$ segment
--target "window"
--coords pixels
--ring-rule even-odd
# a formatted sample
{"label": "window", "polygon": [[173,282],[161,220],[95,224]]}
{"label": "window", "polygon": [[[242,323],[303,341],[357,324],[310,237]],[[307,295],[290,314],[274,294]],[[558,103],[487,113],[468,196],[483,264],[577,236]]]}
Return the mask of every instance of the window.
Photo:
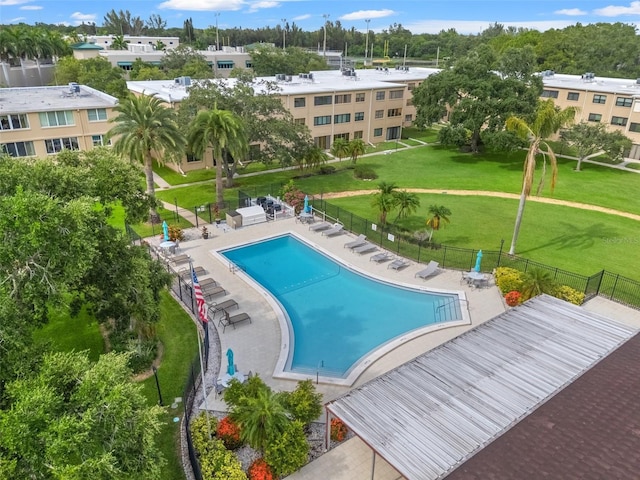
{"label": "window", "polygon": [[405,122],[412,122],[413,118],[413,115],[412,114],[408,114],[406,115],[405,116]]}
{"label": "window", "polygon": [[633,102],[633,98],[617,97],[616,100],[616,106],[627,107],[631,107]]}
{"label": "window", "polygon": [[558,98],[558,96],[559,92],[556,90],[548,90],[544,89],[541,96],[547,98]]}
{"label": "window", "polygon": [[602,117],[602,115],[600,114],[590,113],[588,117],[588,121],[593,122],[600,122]]}
{"label": "window", "polygon": [[4,152],[8,154],[13,157],[19,157],[34,156],[35,152],[32,141],[28,141],[26,142],[15,142],[0,144],[0,152]]}
{"label": "window", "polygon": [[375,129],[374,130],[374,137],[378,137],[382,136],[383,129],[381,128],[377,128]]}
{"label": "window", "polygon": [[606,100],[607,96],[605,95],[594,95],[593,98],[593,103],[604,104],[606,103]]}
{"label": "window", "polygon": [[233,61],[225,60],[218,60],[216,63],[217,68],[220,69],[226,69],[230,70],[234,68],[234,63]]}
{"label": "window", "polygon": [[335,134],[333,138],[334,140],[334,141],[338,139],[342,139],[346,141],[349,141],[349,133],[342,133],[338,134]]}
{"label": "window", "polygon": [[399,108],[394,108],[396,109],[388,109],[387,112],[387,117],[394,117],[401,116],[402,112],[403,111]]}
{"label": "window", "polygon": [[46,148],[48,154],[58,153],[64,149],[73,150],[79,150],[78,142],[76,137],[67,137],[63,138],[50,139],[45,140],[45,144]]}
{"label": "window", "polygon": [[320,116],[314,117],[314,126],[328,125],[331,124],[331,118],[330,114],[325,116]]}
{"label": "window", "polygon": [[345,94],[341,95],[335,95],[335,104],[350,103],[351,103],[351,94]]}
{"label": "window", "polygon": [[360,131],[355,131],[354,134],[354,139],[362,139],[363,137],[363,132],[362,130]]}
{"label": "window", "polygon": [[578,101],[579,99],[579,93],[577,92],[568,92],[567,96],[567,100],[574,101]]}
{"label": "window", "polygon": [[54,111],[52,112],[43,112],[39,113],[40,122],[42,127],[52,127],[70,125],[75,125],[72,111]]}
{"label": "window", "polygon": [[613,125],[620,126],[626,126],[627,124],[628,119],[625,117],[613,116],[611,120],[611,124]]}
{"label": "window", "polygon": [[295,118],[294,120],[294,124],[303,125],[307,124],[306,123],[306,119],[304,118]]}
{"label": "window", "polygon": [[294,99],[294,107],[298,108],[301,107],[305,107],[306,105],[306,101],[305,97],[297,97],[295,98]]}
{"label": "window", "polygon": [[385,91],[379,91],[377,92],[376,93],[376,100],[385,100]]}
{"label": "window", "polygon": [[364,102],[365,100],[365,93],[356,93],[355,101],[358,102]]}
{"label": "window", "polygon": [[332,102],[332,97],[333,96],[330,95],[326,96],[318,96],[314,97],[314,104],[315,106],[326,105],[330,105]]}
{"label": "window", "polygon": [[92,135],[92,142],[93,146],[98,146],[111,145],[111,141],[106,139],[104,135]]}
{"label": "window", "polygon": [[356,112],[354,117],[354,121],[363,121],[364,119],[364,112]]}
{"label": "window", "polygon": [[633,122],[629,124],[629,131],[633,132],[640,133],[640,123],[633,123]]}
{"label": "window", "polygon": [[102,121],[106,121],[107,119],[107,114],[106,109],[102,108],[98,109],[89,109],[87,110],[88,118],[90,122]]}
{"label": "window", "polygon": [[253,65],[251,60],[245,60],[245,64],[246,68],[253,68]]}
{"label": "window", "polygon": [[411,91],[415,88],[415,83],[408,83],[408,90]]}
{"label": "window", "polygon": [[197,156],[194,154],[190,152],[187,152],[186,155],[187,164],[188,163],[198,162],[202,160]]}
{"label": "window", "polygon": [[393,90],[389,92],[389,98],[392,99],[398,99],[403,98],[404,92],[404,90]]}
{"label": "window", "polygon": [[22,114],[15,114],[11,115],[0,115],[0,130],[23,129],[29,128],[29,124],[26,115]]}
{"label": "window", "polygon": [[336,114],[338,115],[334,115],[334,122],[335,124],[344,123],[349,123],[351,118],[351,114]]}
{"label": "window", "polygon": [[375,113],[375,118],[378,119],[383,118],[384,116],[384,110],[376,110]]}
{"label": "window", "polygon": [[386,140],[396,140],[400,138],[400,134],[401,128],[400,126],[394,126],[396,127],[391,127],[387,128],[387,131]]}

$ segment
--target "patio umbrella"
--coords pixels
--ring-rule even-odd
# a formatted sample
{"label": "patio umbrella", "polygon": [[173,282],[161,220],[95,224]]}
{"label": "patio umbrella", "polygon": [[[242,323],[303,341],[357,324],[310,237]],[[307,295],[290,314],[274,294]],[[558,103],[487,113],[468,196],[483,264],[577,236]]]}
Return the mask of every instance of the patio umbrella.
{"label": "patio umbrella", "polygon": [[168,224],[167,225],[166,221],[163,221],[162,227],[163,229],[164,240],[167,241],[169,241],[169,237]]}
{"label": "patio umbrella", "polygon": [[476,263],[474,269],[476,272],[480,272],[482,257],[483,255],[482,250],[479,250],[478,254],[477,252]]}
{"label": "patio umbrella", "polygon": [[228,349],[226,353],[226,354],[228,360],[228,364],[227,373],[231,376],[235,375],[234,358],[234,354],[232,350]]}
{"label": "patio umbrella", "polygon": [[305,213],[309,213],[309,206],[308,202],[309,200],[307,195],[305,195],[304,202],[303,212]]}

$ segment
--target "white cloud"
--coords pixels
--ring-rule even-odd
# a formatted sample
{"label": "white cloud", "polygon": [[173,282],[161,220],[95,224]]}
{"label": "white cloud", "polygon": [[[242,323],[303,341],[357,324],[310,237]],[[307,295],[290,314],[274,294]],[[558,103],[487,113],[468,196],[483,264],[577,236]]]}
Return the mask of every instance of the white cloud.
{"label": "white cloud", "polygon": [[587,14],[587,12],[577,8],[574,8],[570,9],[563,9],[555,11],[554,13],[559,15],[576,16],[582,16]]}
{"label": "white cloud", "polygon": [[27,10],[32,11],[41,10],[45,7],[34,5],[27,5],[20,7],[20,10]]}
{"label": "white cloud", "polygon": [[382,18],[390,16],[395,14],[394,10],[386,9],[381,10],[362,10],[346,14],[338,18],[341,20],[363,20],[377,18]]}
{"label": "white cloud", "polygon": [[294,21],[298,21],[305,20],[311,18],[311,14],[305,14],[297,16],[292,19]]}
{"label": "white cloud", "polygon": [[20,5],[26,3],[27,3],[32,0],[0,0],[0,6],[11,6]]}
{"label": "white cloud", "polygon": [[159,5],[158,8],[163,9],[195,11],[233,11],[241,9],[245,4],[245,0],[167,0]]}
{"label": "white cloud", "polygon": [[11,19],[7,22],[10,23],[17,23],[26,20],[26,17],[17,17],[12,19]]}
{"label": "white cloud", "polygon": [[266,9],[271,8],[278,7],[280,6],[280,2],[276,1],[272,1],[262,0],[264,1],[260,1],[252,3],[248,13],[252,13],[262,9]]}
{"label": "white cloud", "polygon": [[[478,34],[492,25],[495,21],[470,21],[448,20],[429,20],[425,21],[418,21],[407,24],[403,23],[403,27],[415,34],[426,33],[436,34],[443,30],[454,29],[460,34]],[[525,28],[543,31],[551,29],[561,29],[576,24],[568,19],[566,20],[544,21],[522,21],[514,22],[504,21],[498,22],[506,27],[512,26],[516,28]]]}
{"label": "white cloud", "polygon": [[594,10],[593,13],[600,16],[611,17],[623,16],[628,15],[640,15],[640,1],[633,1],[627,6],[618,6],[610,5],[603,8]]}
{"label": "white cloud", "polygon": [[97,15],[95,14],[84,14],[80,12],[75,12],[70,15],[70,16],[73,20],[74,25],[79,25],[83,22],[94,22],[96,19]]}

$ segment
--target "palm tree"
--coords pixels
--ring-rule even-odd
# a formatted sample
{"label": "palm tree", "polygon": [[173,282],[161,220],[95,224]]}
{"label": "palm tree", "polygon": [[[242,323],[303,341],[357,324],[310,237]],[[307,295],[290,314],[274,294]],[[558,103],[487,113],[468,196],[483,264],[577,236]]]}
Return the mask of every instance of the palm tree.
{"label": "palm tree", "polygon": [[240,428],[241,439],[255,449],[264,451],[269,441],[283,432],[290,421],[288,413],[283,405],[281,395],[275,393],[268,388],[263,388],[256,391],[254,395],[243,396],[231,409],[230,414],[231,419],[237,423]]}
{"label": "palm tree", "polygon": [[527,300],[543,293],[554,295],[557,285],[552,276],[550,271],[538,269],[532,269],[525,274],[522,289],[522,300]]}
{"label": "palm tree", "polygon": [[330,151],[333,156],[338,158],[341,162],[345,156],[349,155],[349,150],[348,148],[349,144],[346,140],[342,138],[337,138],[333,143]]}
{"label": "palm tree", "polygon": [[244,157],[248,151],[248,142],[244,124],[241,119],[231,111],[215,109],[200,111],[189,127],[188,137],[188,143],[193,152],[198,155],[203,155],[207,149],[211,147],[213,159],[216,169],[216,205],[220,208],[224,208],[223,164],[225,160],[225,155],[229,154],[236,159]]}
{"label": "palm tree", "polygon": [[366,151],[366,143],[360,138],[351,140],[348,144],[348,153],[350,156],[353,164],[355,164],[359,156],[363,155]]}
{"label": "palm tree", "polygon": [[443,223],[450,223],[449,217],[452,213],[447,207],[443,206],[431,205],[428,210],[430,217],[426,221],[426,225],[432,229],[429,238],[430,242],[434,231],[439,230]]}
{"label": "palm tree", "polygon": [[405,189],[401,191],[395,192],[394,197],[394,202],[396,207],[400,207],[395,221],[399,219],[403,219],[416,212],[420,205],[420,200],[418,196],[414,193],[407,192]]}
{"label": "palm tree", "polygon": [[551,168],[551,193],[555,187],[557,176],[557,167],[556,156],[549,144],[543,140],[558,132],[562,128],[573,122],[577,109],[573,107],[568,107],[562,110],[554,104],[552,98],[539,103],[533,120],[530,124],[525,120],[515,116],[509,117],[506,121],[506,129],[515,132],[521,137],[527,139],[530,143],[524,165],[523,182],[522,189],[509,255],[514,255],[527,197],[530,195],[534,179],[537,155],[541,153],[543,161],[542,173],[537,188],[536,195],[540,194],[544,185],[546,170],[547,155]]}
{"label": "palm tree", "polygon": [[373,194],[372,202],[372,206],[376,207],[379,210],[380,214],[379,218],[382,225],[386,225],[386,220],[387,214],[395,207],[395,190],[397,187],[394,183],[384,182],[380,182],[378,186],[379,191]]}
{"label": "palm tree", "polygon": [[112,42],[110,46],[111,50],[127,50],[129,41],[125,40],[123,35],[117,35],[113,37],[112,38]]}
{"label": "palm tree", "polygon": [[150,209],[150,220],[155,223],[160,220],[155,207],[155,194],[153,174],[153,159],[163,164],[165,158],[180,154],[184,151],[186,141],[177,123],[175,111],[162,105],[161,101],[157,98],[143,95],[139,97],[132,96],[124,100],[113,109],[119,114],[110,121],[116,124],[107,134],[108,138],[118,137],[114,144],[114,150],[123,155],[127,155],[131,161],[143,163],[147,187],[147,193],[152,201],[152,205]]}

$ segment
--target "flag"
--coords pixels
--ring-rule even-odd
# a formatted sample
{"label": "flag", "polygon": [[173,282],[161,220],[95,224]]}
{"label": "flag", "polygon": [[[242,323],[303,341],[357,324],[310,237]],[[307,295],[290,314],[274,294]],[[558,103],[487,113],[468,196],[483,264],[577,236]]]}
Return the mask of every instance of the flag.
{"label": "flag", "polygon": [[207,314],[207,305],[204,298],[202,290],[200,286],[194,269],[192,267],[192,284],[197,306],[198,314],[200,318],[204,323],[208,323]]}

